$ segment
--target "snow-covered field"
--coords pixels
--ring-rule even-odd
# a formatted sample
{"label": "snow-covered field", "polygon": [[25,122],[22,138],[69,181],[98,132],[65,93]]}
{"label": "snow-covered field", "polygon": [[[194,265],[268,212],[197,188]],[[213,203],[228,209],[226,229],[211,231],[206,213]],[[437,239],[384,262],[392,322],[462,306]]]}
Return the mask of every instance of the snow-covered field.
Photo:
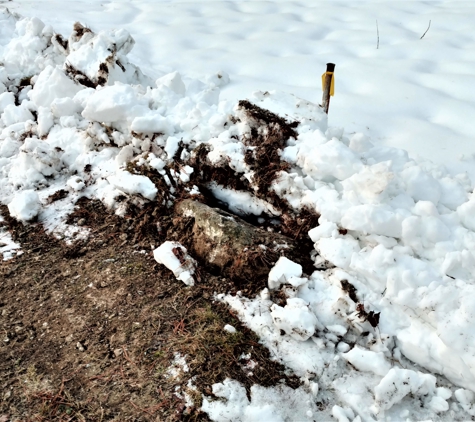
{"label": "snow-covered field", "polygon": [[[252,183],[253,172],[243,159],[248,148],[242,141],[251,130],[235,102],[244,98],[300,124],[279,156],[291,165],[271,186],[296,212],[306,206],[320,212],[319,226],[308,232],[318,254],[336,267],[304,275],[298,265],[281,258],[269,276],[269,289],[283,289],[288,298],[285,308],[272,303],[267,288],[256,298],[222,295],[217,298],[233,308],[277,358],[305,382],[299,389],[254,387],[250,402],[240,384],[230,379],[214,386],[214,394],[225,400],[205,399],[203,408],[213,420],[325,420],[331,415],[337,420],[466,420],[475,415],[475,283],[475,199],[473,195],[475,172],[473,115],[475,110],[474,6],[470,1],[391,2],[239,1],[93,2],[15,1],[2,3],[28,19],[20,19],[0,9],[0,199],[12,216],[24,221],[37,218],[47,229],[68,241],[89,235],[87,230],[64,223],[79,196],[98,198],[118,213],[124,212],[123,196],[137,202],[155,199],[158,190],[148,177],[125,171],[127,163],[157,170],[171,185],[186,184],[194,168],[186,165],[170,179],[164,169],[181,145],[184,162],[201,143],[211,148],[207,158],[217,166],[225,163]],[[319,78],[328,61],[336,63],[336,91],[328,119],[315,104],[320,98]],[[273,208],[260,199],[214,188],[233,207],[258,214]],[[0,246],[6,260],[22,250],[0,232]],[[53,203],[47,198],[62,188],[69,196]],[[317,404],[322,399],[334,405],[320,414]],[[71,32],[75,20],[87,25],[93,32],[78,26]]]}

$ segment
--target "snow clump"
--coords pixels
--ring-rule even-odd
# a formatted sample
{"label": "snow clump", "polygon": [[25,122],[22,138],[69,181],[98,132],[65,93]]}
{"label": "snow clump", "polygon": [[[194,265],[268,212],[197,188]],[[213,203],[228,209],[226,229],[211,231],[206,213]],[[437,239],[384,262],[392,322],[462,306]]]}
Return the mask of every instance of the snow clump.
{"label": "snow clump", "polygon": [[179,243],[178,242],[166,241],[160,247],[156,248],[153,252],[154,257],[157,262],[166,266],[170,270],[171,270],[177,279],[189,286],[194,286],[194,279],[193,275],[196,268],[196,262],[187,252],[186,248]]}

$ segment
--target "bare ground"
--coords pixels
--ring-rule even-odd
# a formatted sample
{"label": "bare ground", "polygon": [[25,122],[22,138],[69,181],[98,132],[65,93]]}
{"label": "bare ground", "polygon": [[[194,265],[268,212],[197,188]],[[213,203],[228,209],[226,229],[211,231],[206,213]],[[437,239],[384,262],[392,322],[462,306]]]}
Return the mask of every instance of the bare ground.
{"label": "bare ground", "polygon": [[[0,264],[0,421],[203,421],[210,420],[200,410],[202,393],[211,397],[211,385],[230,377],[243,383],[249,391],[252,383],[268,386],[284,382],[294,388],[300,384],[295,377],[285,375],[283,366],[269,359],[269,352],[258,343],[258,338],[249,330],[223,305],[212,300],[215,292],[235,292],[237,288],[231,281],[201,269],[201,281],[191,288],[176,280],[168,270],[155,262],[151,253],[151,244],[158,245],[167,238],[187,242],[186,222],[168,217],[161,218],[154,209],[136,210],[124,218],[109,214],[98,201],[81,200],[77,210],[70,218],[71,223],[81,221],[93,232],[88,240],[70,247],[49,235],[37,224],[25,226],[11,219],[5,222],[14,239],[21,243],[25,254]],[[190,371],[170,375],[169,370],[175,358],[175,352],[185,356]],[[258,364],[251,375],[242,368],[247,363],[240,357],[248,352]],[[223,330],[224,324],[231,324],[239,330],[235,335]],[[184,399],[184,391],[194,400],[194,406],[187,406]],[[190,379],[197,390],[186,387]],[[0,211],[5,217],[9,213],[4,206]],[[159,219],[161,230],[156,223]]]}

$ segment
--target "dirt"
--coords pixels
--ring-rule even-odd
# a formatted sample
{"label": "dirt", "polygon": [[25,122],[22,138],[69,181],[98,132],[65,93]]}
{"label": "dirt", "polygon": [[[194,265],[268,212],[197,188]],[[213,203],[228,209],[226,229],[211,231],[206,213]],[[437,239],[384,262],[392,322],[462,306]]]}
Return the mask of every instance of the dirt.
{"label": "dirt", "polygon": [[[12,421],[208,421],[208,416],[200,411],[201,393],[212,397],[211,385],[228,377],[241,381],[249,391],[252,384],[268,386],[284,382],[295,389],[300,382],[294,377],[286,375],[283,366],[270,360],[269,354],[252,332],[242,325],[229,309],[212,299],[215,292],[236,292],[236,286],[228,279],[207,273],[206,268],[200,268],[201,281],[191,288],[176,280],[168,270],[154,261],[150,250],[166,239],[183,239],[187,228],[151,202],[142,208],[131,207],[128,216],[121,218],[110,213],[97,201],[81,200],[69,222],[79,222],[92,232],[88,239],[70,246],[48,235],[39,224],[23,225],[7,217],[5,223],[15,240],[21,243],[24,254],[0,264],[0,420]],[[168,372],[175,359],[175,353],[185,356],[189,371],[173,376]],[[251,375],[246,371],[241,356],[249,353],[258,364]],[[238,330],[236,334],[230,334],[222,329],[228,323]],[[194,400],[194,406],[185,406],[184,391]],[[6,207],[1,207],[2,216],[9,216]],[[190,379],[197,390],[186,387]]]}
{"label": "dirt", "polygon": [[[0,421],[208,421],[208,416],[200,411],[202,394],[212,397],[211,386],[229,377],[243,383],[249,395],[251,385],[272,386],[282,382],[296,389],[300,384],[299,380],[270,358],[268,350],[261,345],[257,336],[244,326],[227,307],[213,300],[215,293],[238,293],[251,297],[265,287],[265,281],[256,276],[259,268],[271,266],[279,257],[264,255],[259,245],[249,249],[245,263],[248,268],[244,282],[199,260],[197,283],[190,288],[175,279],[172,273],[153,259],[152,250],[166,240],[178,241],[192,253],[197,247],[193,242],[194,219],[175,214],[173,204],[190,197],[190,187],[198,184],[201,194],[192,198],[211,206],[222,206],[206,187],[211,181],[239,190],[255,192],[257,196],[269,200],[281,213],[280,217],[263,216],[262,229],[284,235],[298,242],[305,274],[315,271],[310,255],[313,246],[307,234],[309,229],[318,225],[318,213],[305,208],[296,213],[269,188],[271,182],[290,167],[280,159],[279,151],[294,133],[298,122],[289,122],[248,102],[239,102],[252,129],[250,136],[242,140],[250,151],[246,156],[249,164],[255,171],[255,178],[250,182],[225,163],[213,167],[208,161],[205,146],[185,152],[182,144],[173,165],[165,167],[165,175],[133,161],[127,165],[128,172],[148,176],[158,189],[157,198],[152,202],[138,198],[115,198],[127,205],[127,215],[119,217],[106,210],[100,202],[81,198],[66,222],[89,229],[89,238],[69,245],[44,232],[40,223],[24,225],[9,217],[8,208],[0,206],[3,222],[15,241],[21,244],[24,254],[0,264]],[[174,176],[185,163],[195,168],[191,180],[183,184]],[[169,372],[177,356],[185,357],[189,370]],[[71,76],[80,83],[95,83],[71,67]],[[69,193],[61,189],[48,198],[49,202],[63,200]],[[242,357],[248,354],[257,365],[250,374]],[[77,38],[91,31],[82,26],[75,28]],[[238,331],[233,335],[223,329],[226,324],[234,326]],[[284,306],[286,298],[275,295],[274,301]],[[187,405],[185,394],[192,398],[194,405]],[[189,159],[185,162],[180,159],[182,150]],[[277,228],[265,222],[279,220]],[[84,172],[92,172],[91,165],[86,165]]]}

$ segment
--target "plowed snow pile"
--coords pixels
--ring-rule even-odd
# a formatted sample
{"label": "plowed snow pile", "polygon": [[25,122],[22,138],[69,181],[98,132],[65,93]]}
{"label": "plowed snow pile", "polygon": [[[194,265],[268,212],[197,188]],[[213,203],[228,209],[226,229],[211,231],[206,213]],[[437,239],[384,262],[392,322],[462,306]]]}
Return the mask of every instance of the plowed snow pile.
{"label": "plowed snow pile", "polygon": [[[125,29],[96,33],[77,23],[67,41],[36,18],[23,20],[4,11],[0,13],[0,203],[7,205],[11,216],[26,223],[39,221],[52,233],[68,242],[89,236],[88,230],[65,222],[80,197],[97,198],[119,215],[125,215],[128,205],[156,201],[168,208],[184,197],[200,199],[205,189],[237,214],[273,222],[277,232],[286,215],[297,217],[306,210],[319,215],[318,224],[307,233],[314,245],[312,255],[316,268],[329,261],[331,269],[305,274],[300,265],[281,257],[269,275],[269,285],[256,297],[220,295],[216,299],[227,303],[270,349],[273,357],[302,379],[303,385],[295,391],[286,386],[269,388],[254,386],[249,399],[240,383],[227,379],[213,387],[213,396],[205,397],[203,408],[213,420],[322,420],[331,415],[339,421],[401,419],[461,420],[475,416],[475,283],[475,201],[467,175],[451,176],[443,166],[411,160],[404,150],[374,145],[364,136],[329,127],[320,106],[282,92],[256,92],[249,102],[232,103],[219,100],[220,88],[230,77],[222,71],[204,82],[187,79],[175,71],[153,82],[126,58],[135,43]],[[5,260],[21,253],[21,246],[10,242],[8,232],[1,233],[0,246]],[[225,176],[219,180],[210,180],[204,166]],[[279,289],[283,299],[276,304],[270,297]],[[332,404],[320,415],[319,402]]]}

